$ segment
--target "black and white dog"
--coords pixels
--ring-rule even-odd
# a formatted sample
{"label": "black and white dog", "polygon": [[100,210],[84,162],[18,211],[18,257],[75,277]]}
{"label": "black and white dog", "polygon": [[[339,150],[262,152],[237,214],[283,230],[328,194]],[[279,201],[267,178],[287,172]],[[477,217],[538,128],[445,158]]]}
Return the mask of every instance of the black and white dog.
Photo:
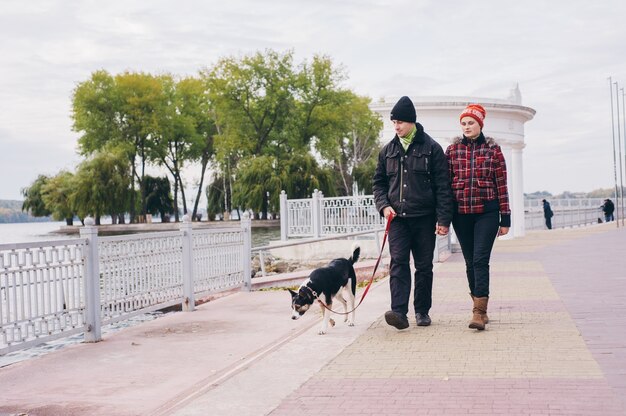
{"label": "black and white dog", "polygon": [[[334,321],[330,317],[330,309],[332,309],[333,300],[337,299],[344,307],[344,312],[352,311],[344,317],[344,321],[347,321],[349,326],[354,326],[354,320],[355,314],[354,309],[356,285],[356,276],[353,265],[360,257],[360,247],[355,243],[352,248],[352,255],[349,259],[342,258],[334,259],[326,266],[313,270],[306,281],[302,284],[297,293],[290,289],[292,300],[292,319],[297,319],[305,313],[316,300],[320,299],[327,307],[320,305],[323,313],[323,319],[319,334],[325,334],[329,323],[334,327]],[[346,293],[348,301],[343,297],[342,292]]]}

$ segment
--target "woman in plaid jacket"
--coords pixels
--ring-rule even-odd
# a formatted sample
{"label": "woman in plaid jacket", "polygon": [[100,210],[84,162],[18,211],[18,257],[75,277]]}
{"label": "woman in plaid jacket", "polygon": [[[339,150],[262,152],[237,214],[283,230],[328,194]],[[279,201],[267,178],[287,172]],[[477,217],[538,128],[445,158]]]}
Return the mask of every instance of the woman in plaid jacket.
{"label": "woman in plaid jacket", "polygon": [[473,300],[473,315],[468,328],[483,330],[488,321],[487,312],[489,293],[489,262],[492,248],[496,237],[507,234],[511,223],[507,184],[507,177],[505,160],[501,149],[492,138],[486,137],[481,133],[486,112],[481,105],[471,104],[464,109],[460,116],[460,120],[463,136],[456,138],[446,151],[455,203],[455,209],[452,223],[460,244],[466,264],[466,271],[471,296]]}

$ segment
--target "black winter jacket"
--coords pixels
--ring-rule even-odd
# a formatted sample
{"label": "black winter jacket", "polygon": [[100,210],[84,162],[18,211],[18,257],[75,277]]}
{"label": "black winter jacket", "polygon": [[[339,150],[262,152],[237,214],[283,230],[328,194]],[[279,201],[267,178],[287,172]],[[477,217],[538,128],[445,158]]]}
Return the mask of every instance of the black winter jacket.
{"label": "black winter jacket", "polygon": [[400,218],[416,217],[434,214],[439,225],[449,227],[453,213],[453,195],[451,189],[447,160],[442,147],[425,132],[421,124],[416,123],[417,132],[411,144],[405,152],[397,135],[386,145],[382,148],[379,154],[377,167],[373,179],[373,192],[377,209],[382,215],[384,207],[391,206]]}

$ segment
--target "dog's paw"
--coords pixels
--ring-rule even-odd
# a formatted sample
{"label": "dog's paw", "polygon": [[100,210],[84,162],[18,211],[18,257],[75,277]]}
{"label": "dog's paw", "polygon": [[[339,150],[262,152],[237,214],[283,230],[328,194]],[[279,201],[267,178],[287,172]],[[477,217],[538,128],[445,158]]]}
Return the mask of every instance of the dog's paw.
{"label": "dog's paw", "polygon": [[334,319],[330,318],[329,321],[330,326],[333,327],[335,326],[335,322]]}
{"label": "dog's paw", "polygon": [[348,322],[348,326],[352,327],[356,325],[355,324],[353,321],[349,321],[351,322]]}
{"label": "dog's paw", "polygon": [[327,332],[323,329],[321,329],[318,331],[318,335],[325,335],[326,333]]}

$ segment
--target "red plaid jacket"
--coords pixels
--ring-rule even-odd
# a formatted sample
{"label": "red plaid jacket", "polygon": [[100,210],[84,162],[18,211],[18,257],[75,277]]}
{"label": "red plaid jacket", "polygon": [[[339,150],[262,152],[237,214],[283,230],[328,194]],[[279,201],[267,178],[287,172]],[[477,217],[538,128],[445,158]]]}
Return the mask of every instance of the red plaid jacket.
{"label": "red plaid jacket", "polygon": [[463,137],[456,138],[446,151],[446,156],[448,160],[452,188],[455,200],[458,205],[458,214],[472,214],[485,212],[485,205],[496,210],[498,206],[501,218],[500,226],[510,226],[510,211],[508,195],[506,164],[501,148],[492,138],[486,138],[482,134],[473,142]]}

